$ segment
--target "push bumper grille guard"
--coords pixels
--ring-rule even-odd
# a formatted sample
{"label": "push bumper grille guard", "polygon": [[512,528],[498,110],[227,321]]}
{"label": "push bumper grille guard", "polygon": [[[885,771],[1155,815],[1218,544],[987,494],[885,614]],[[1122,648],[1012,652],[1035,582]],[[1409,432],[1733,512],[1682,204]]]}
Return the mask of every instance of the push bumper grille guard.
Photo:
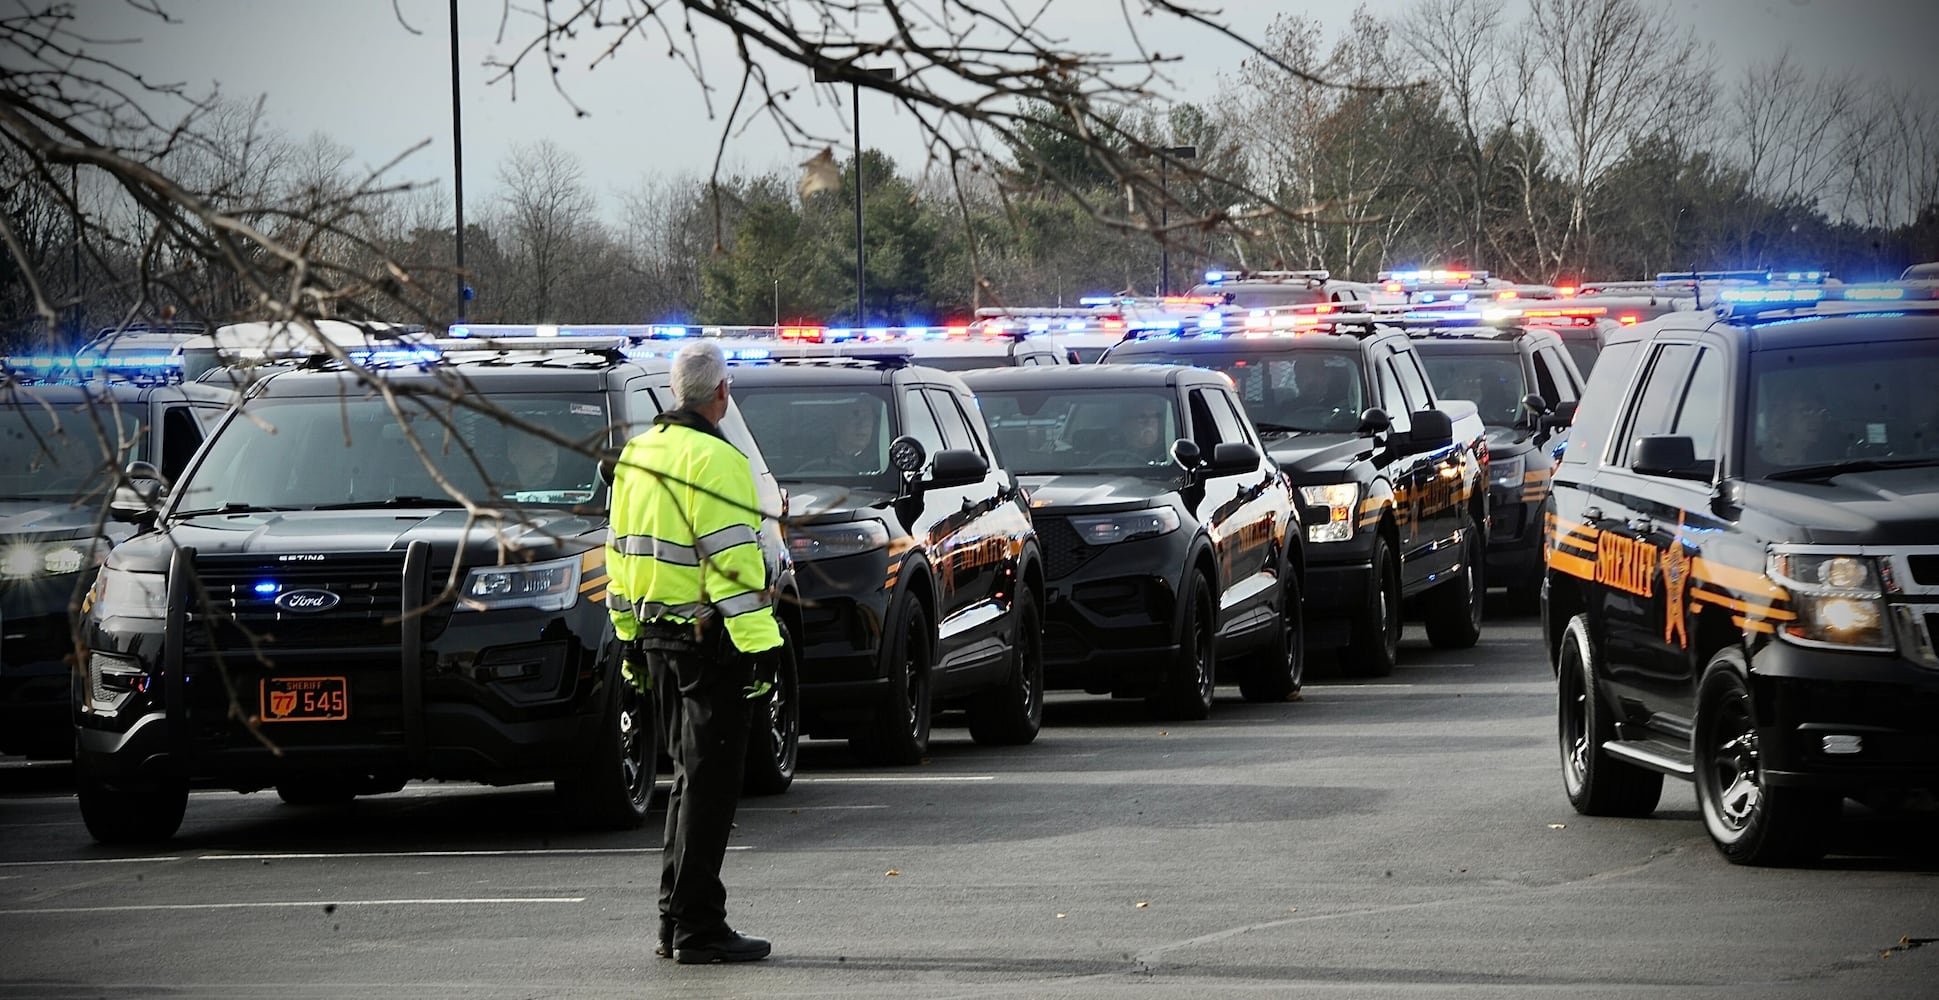
{"label": "push bumper grille guard", "polygon": [[[412,770],[421,770],[427,757],[427,743],[424,729],[422,644],[423,616],[429,609],[421,605],[429,567],[430,543],[421,540],[408,543],[402,571],[402,590],[398,611],[400,618],[400,711],[406,751]],[[189,721],[184,649],[190,602],[196,598],[195,548],[179,546],[171,557],[167,585],[167,604],[163,641],[164,703],[168,719],[168,745],[173,758],[185,765],[193,758],[192,728]]]}

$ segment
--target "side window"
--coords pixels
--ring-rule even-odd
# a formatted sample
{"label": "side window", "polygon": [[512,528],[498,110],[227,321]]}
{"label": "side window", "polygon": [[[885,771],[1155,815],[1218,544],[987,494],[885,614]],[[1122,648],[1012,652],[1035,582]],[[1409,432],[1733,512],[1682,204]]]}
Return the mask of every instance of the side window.
{"label": "side window", "polygon": [[1659,348],[1649,366],[1644,385],[1632,409],[1623,437],[1618,446],[1617,465],[1629,466],[1634,443],[1639,438],[1667,433],[1683,391],[1696,348],[1686,344],[1671,344]]}
{"label": "side window", "polygon": [[1414,410],[1402,391],[1400,383],[1394,371],[1393,358],[1382,358],[1375,365],[1383,406],[1386,410],[1396,431],[1405,432],[1411,427],[1409,414]]}
{"label": "side window", "polygon": [[915,438],[922,446],[926,455],[932,456],[947,447],[944,437],[934,416],[920,391],[912,389],[903,394],[903,424],[901,433]]}
{"label": "side window", "polygon": [[1707,348],[1699,350],[1692,374],[1670,433],[1690,437],[1694,445],[1695,457],[1700,461],[1714,461],[1719,458],[1719,440],[1727,391],[1723,352]]}
{"label": "side window", "polygon": [[1435,404],[1430,384],[1420,366],[1417,357],[1412,350],[1396,352],[1392,358],[1398,377],[1410,403],[1410,412],[1431,407]]}
{"label": "side window", "polygon": [[1211,411],[1222,440],[1228,442],[1237,442],[1257,445],[1243,419],[1228,394],[1214,391],[1207,394]]}
{"label": "side window", "polygon": [[930,403],[938,422],[944,440],[948,448],[973,451],[988,458],[969,426],[968,421],[954,397],[947,389],[927,388],[922,392]]}
{"label": "side window", "polygon": [[1536,391],[1548,406],[1553,407],[1563,401],[1565,397],[1550,365],[1550,350],[1545,349],[1534,352],[1531,360],[1535,376]]}
{"label": "side window", "polygon": [[1632,374],[1634,362],[1641,345],[1633,341],[1613,345],[1603,352],[1591,375],[1569,433],[1569,443],[1563,457],[1565,464],[1597,462],[1604,452],[1612,421],[1618,416],[1618,410]]}
{"label": "side window", "polygon": [[204,430],[189,406],[170,406],[164,412],[161,428],[161,460],[159,467],[164,477],[171,482],[177,481],[204,436]]}
{"label": "side window", "polygon": [[1561,348],[1551,348],[1544,351],[1559,386],[1565,387],[1570,394],[1570,398],[1579,398],[1583,390],[1585,379],[1566,350]]}
{"label": "side window", "polygon": [[1193,390],[1189,396],[1189,405],[1194,441],[1205,455],[1209,456],[1214,447],[1226,439],[1221,435],[1217,417],[1208,400],[1206,390]]}

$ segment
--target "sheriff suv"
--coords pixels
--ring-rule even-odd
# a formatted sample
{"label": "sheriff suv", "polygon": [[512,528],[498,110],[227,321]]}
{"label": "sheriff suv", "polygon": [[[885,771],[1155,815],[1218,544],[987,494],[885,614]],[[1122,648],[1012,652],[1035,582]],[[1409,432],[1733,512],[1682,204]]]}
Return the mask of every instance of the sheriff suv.
{"label": "sheriff suv", "polygon": [[1288,484],[1266,455],[1228,380],[1211,371],[1177,366],[1090,365],[1066,368],[993,370],[969,375],[1006,466],[1022,478],[1046,558],[1048,596],[1045,643],[1046,685],[1144,699],[1156,715],[1199,720],[1210,713],[1216,677],[1236,679],[1247,701],[1282,701],[1300,687],[1304,665],[1300,535]]}
{"label": "sheriff suv", "polygon": [[211,426],[218,421],[234,395],[212,387],[179,383],[179,369],[144,356],[138,365],[121,355],[104,355],[81,368],[64,363],[71,359],[12,359],[0,389],[0,753],[46,758],[70,758],[75,744],[69,707],[75,640],[70,618],[110,547],[132,534],[132,528],[104,517],[106,499],[119,471],[145,481],[170,481],[179,476]]}
{"label": "sheriff suv", "polygon": [[1939,697],[1939,432],[1939,307],[1815,305],[1815,291],[1763,288],[1728,291],[1718,312],[1674,314],[1613,339],[1591,377],[1549,499],[1544,627],[1558,681],[1558,733],[1564,789],[1577,811],[1592,815],[1647,816],[1658,804],[1664,774],[1694,781],[1704,825],[1717,848],[1733,863],[1766,864],[1815,860],[1848,795],[1884,808],[1939,789],[1939,746],[1932,723]]}
{"label": "sheriff suv", "polygon": [[[76,770],[82,816],[94,837],[106,842],[165,839],[179,827],[190,786],[250,791],[273,786],[291,804],[324,804],[397,789],[414,777],[498,783],[553,780],[570,812],[592,826],[633,827],[645,818],[656,762],[654,715],[619,674],[619,654],[605,607],[606,494],[593,454],[610,454],[671,403],[665,361],[627,359],[620,341],[444,342],[449,354],[421,346],[352,366],[322,357],[254,372],[241,400],[156,508],[123,491],[112,507],[143,530],[110,553],[85,606],[86,671],[75,687]],[[793,685],[784,648],[773,670],[778,696],[750,730],[749,786],[760,792],[784,788],[794,769]],[[769,573],[786,631],[793,583],[777,540],[770,545]],[[758,452],[732,410],[721,427],[766,478]],[[781,502],[770,478],[762,492]]]}
{"label": "sheriff suv", "polygon": [[1292,484],[1306,543],[1305,611],[1316,641],[1345,642],[1341,667],[1360,676],[1391,674],[1398,654],[1404,603],[1419,604],[1430,640],[1438,647],[1465,648],[1478,640],[1482,612],[1487,511],[1484,428],[1472,403],[1439,398],[1421,368],[1412,343],[1401,329],[1366,322],[1338,323],[1328,320],[1298,334],[1226,337],[1214,333],[1163,335],[1127,341],[1106,354],[1104,363],[1165,363],[1209,368],[1226,373],[1266,449]]}
{"label": "sheriff suv", "polygon": [[1560,337],[1549,329],[1518,326],[1440,326],[1408,331],[1435,392],[1473,402],[1487,429],[1489,460],[1489,510],[1491,515],[1485,576],[1491,585],[1506,587],[1511,605],[1533,611],[1543,577],[1544,565],[1540,512],[1546,498],[1552,463],[1546,447],[1556,426],[1575,410],[1583,382]]}
{"label": "sheriff suv", "polygon": [[1037,736],[1042,714],[1041,630],[1045,576],[1022,488],[998,459],[975,399],[959,378],[945,371],[911,364],[905,347],[852,345],[788,363],[737,360],[734,391],[746,419],[789,497],[785,532],[802,593],[800,671],[804,730],[811,735],[845,737],[862,759],[879,764],[916,764],[927,751],[934,713],[953,702],[967,708],[971,737],[983,744],[1026,744]]}

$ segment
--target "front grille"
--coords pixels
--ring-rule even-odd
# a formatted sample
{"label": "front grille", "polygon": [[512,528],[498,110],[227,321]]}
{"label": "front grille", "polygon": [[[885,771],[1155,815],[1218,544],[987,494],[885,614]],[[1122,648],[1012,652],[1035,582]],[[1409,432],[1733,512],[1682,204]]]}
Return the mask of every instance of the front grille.
{"label": "front grille", "polygon": [[1046,573],[1050,579],[1058,579],[1070,574],[1098,554],[1099,548],[1085,545],[1065,518],[1053,516],[1037,516],[1034,522],[1046,563]]}
{"label": "front grille", "polygon": [[1939,552],[1930,554],[1918,554],[1907,556],[1906,563],[1915,583],[1924,586],[1939,586]]}
{"label": "front grille", "polygon": [[[185,641],[190,651],[206,650],[213,630],[217,647],[249,649],[251,641],[272,649],[311,649],[397,645],[401,638],[400,615],[403,605],[403,554],[381,553],[329,557],[319,562],[291,564],[260,556],[217,556],[196,558],[196,573],[202,589],[201,598],[191,597]],[[334,607],[318,612],[291,612],[276,605],[279,595],[311,590],[327,592],[339,598]]]}

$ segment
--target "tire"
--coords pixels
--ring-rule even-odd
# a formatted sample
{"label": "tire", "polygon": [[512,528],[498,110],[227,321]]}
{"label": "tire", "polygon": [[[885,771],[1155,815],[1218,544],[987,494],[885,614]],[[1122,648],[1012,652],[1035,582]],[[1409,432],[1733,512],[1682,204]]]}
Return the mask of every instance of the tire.
{"label": "tire", "polygon": [[290,780],[276,785],[278,797],[286,804],[305,807],[320,806],[339,806],[352,802],[358,793],[357,788],[347,779],[323,776],[317,776]]}
{"label": "tire", "polygon": [[103,844],[136,844],[166,841],[178,831],[184,817],[188,791],[187,780],[169,778],[153,779],[110,780],[90,775],[84,767],[78,769],[77,797],[86,828],[95,840]]}
{"label": "tire", "polygon": [[1301,689],[1303,682],[1305,659],[1305,642],[1300,584],[1290,568],[1283,570],[1282,599],[1277,641],[1248,658],[1241,673],[1239,684],[1242,696],[1247,702],[1282,702]]}
{"label": "tire", "polygon": [[1694,739],[1697,795],[1707,831],[1719,852],[1731,863],[1762,866],[1807,863],[1822,857],[1842,807],[1842,795],[1819,790],[1767,786],[1763,781],[1755,706],[1743,679],[1744,659],[1736,649],[1725,649],[1712,658],[1699,688]]}
{"label": "tire", "polygon": [[1201,574],[1194,572],[1189,575],[1188,589],[1184,596],[1179,648],[1156,689],[1147,699],[1148,710],[1157,718],[1189,721],[1202,720],[1209,716],[1213,702],[1216,672],[1215,610],[1211,598],[1211,587]]}
{"label": "tire", "polygon": [[1426,631],[1431,644],[1438,649],[1470,649],[1479,639],[1486,595],[1485,572],[1485,536],[1470,519],[1464,526],[1460,567],[1453,579],[1429,592],[1426,599],[1425,618]]}
{"label": "tire", "polygon": [[1342,669],[1352,677],[1385,677],[1391,674],[1396,664],[1402,627],[1400,577],[1398,560],[1384,535],[1376,534],[1370,566],[1373,574],[1373,586],[1369,591],[1367,605],[1353,621],[1351,639],[1343,652]]}
{"label": "tire", "polygon": [[656,732],[657,720],[649,698],[622,680],[616,662],[608,674],[611,691],[602,720],[602,730],[591,759],[572,773],[559,778],[554,785],[576,823],[591,829],[626,830],[643,825],[656,778],[659,743]]}
{"label": "tire", "polygon": [[928,751],[932,712],[930,688],[934,639],[924,610],[915,600],[905,598],[891,619],[891,628],[884,634],[890,644],[886,658],[888,687],[866,732],[850,739],[851,749],[866,763],[890,766],[917,765]]}
{"label": "tire", "polygon": [[1611,756],[1602,747],[1615,736],[1615,727],[1598,692],[1597,661],[1586,615],[1575,615],[1566,626],[1557,661],[1557,708],[1558,742],[1565,791],[1574,810],[1584,815],[1638,817],[1652,814],[1660,801],[1664,775]]}
{"label": "tire", "polygon": [[743,782],[743,794],[753,796],[780,795],[791,786],[797,768],[801,727],[798,680],[798,650],[791,631],[785,622],[780,622],[783,645],[771,654],[776,660],[773,669],[774,688],[766,700],[750,707],[750,724]]}
{"label": "tire", "polygon": [[1013,653],[1010,673],[1001,685],[977,696],[969,705],[968,728],[974,742],[987,745],[1025,745],[1034,741],[1041,728],[1044,696],[1041,613],[1033,593],[1026,586],[1017,588],[1013,603],[1016,632],[1012,647]]}

